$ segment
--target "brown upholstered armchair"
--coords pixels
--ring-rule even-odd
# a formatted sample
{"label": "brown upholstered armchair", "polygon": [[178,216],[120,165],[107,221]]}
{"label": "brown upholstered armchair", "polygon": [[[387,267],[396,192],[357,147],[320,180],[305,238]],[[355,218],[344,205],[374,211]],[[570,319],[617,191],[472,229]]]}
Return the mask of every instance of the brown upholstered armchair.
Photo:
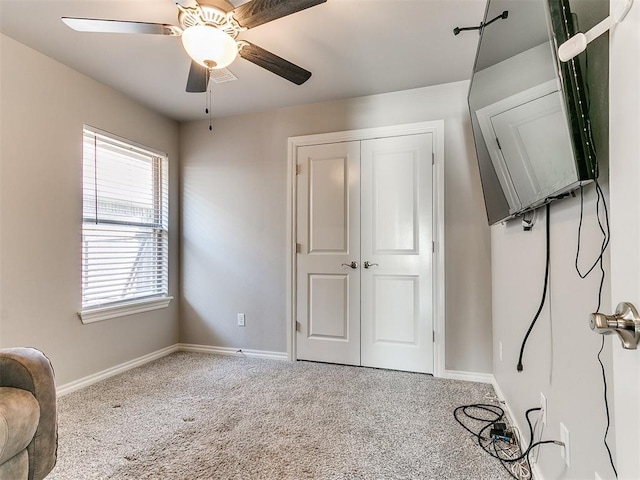
{"label": "brown upholstered armchair", "polygon": [[51,363],[43,353],[33,348],[10,348],[0,350],[0,480],[41,480],[52,470],[56,462],[57,448],[57,424],[56,397],[54,375]]}

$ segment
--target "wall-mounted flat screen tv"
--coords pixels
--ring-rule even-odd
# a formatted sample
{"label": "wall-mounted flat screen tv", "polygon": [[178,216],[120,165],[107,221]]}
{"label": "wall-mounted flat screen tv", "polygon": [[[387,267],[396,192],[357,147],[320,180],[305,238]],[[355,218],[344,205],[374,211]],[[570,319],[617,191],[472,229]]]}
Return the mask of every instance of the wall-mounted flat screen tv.
{"label": "wall-mounted flat screen tv", "polygon": [[595,178],[597,174],[597,165],[588,116],[584,84],[579,61],[559,62],[556,54],[558,46],[576,32],[576,17],[572,14],[568,0],[488,0],[483,25],[508,10],[508,16],[497,20],[482,28],[468,99],[488,221],[490,225],[507,220],[559,198]]}

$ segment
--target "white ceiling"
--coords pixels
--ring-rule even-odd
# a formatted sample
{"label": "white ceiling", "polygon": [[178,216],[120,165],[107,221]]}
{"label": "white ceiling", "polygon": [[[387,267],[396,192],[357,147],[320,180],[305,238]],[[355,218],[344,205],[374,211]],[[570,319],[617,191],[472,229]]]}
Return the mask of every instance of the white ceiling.
{"label": "white ceiling", "polygon": [[541,44],[550,41],[550,35],[545,8],[545,2],[541,0],[521,0],[516,2],[512,0],[491,0],[487,16],[488,22],[506,10],[509,14],[507,19],[500,19],[488,26],[484,31],[481,42],[480,54],[477,60],[476,69],[481,70]]}
{"label": "white ceiling", "polygon": [[[453,27],[479,25],[484,15],[486,0],[329,0],[325,3],[244,32],[239,36],[311,71],[314,75],[303,86],[297,86],[239,57],[229,68],[240,80],[213,85],[213,114],[217,117],[295,105],[402,90],[470,79],[479,35],[474,31],[453,35]],[[0,0],[0,31],[5,34],[101,82],[178,121],[205,118],[206,95],[184,92],[190,63],[179,38],[166,36],[82,33],[71,30],[59,20],[63,16],[98,18],[177,24],[177,8],[171,0]],[[46,82],[46,71],[41,78]],[[244,1],[233,2],[237,6]]]}

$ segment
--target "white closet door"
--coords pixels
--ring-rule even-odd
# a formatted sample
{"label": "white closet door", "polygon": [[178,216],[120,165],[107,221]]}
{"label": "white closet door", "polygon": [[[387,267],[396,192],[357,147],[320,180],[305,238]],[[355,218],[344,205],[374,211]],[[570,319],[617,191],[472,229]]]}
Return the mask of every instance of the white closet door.
{"label": "white closet door", "polygon": [[[360,180],[359,176],[360,154],[360,141],[303,147],[298,149],[297,202],[297,241],[298,245],[297,264],[297,358],[301,359],[355,365],[360,365]],[[353,262],[355,268],[347,266]]]}
{"label": "white closet door", "polygon": [[[363,141],[361,152],[362,179],[361,184],[361,258],[362,262],[361,293],[361,365],[366,366],[429,373],[433,372],[432,240],[433,236],[432,171],[433,134],[421,134]],[[368,269],[365,262],[372,264]]]}

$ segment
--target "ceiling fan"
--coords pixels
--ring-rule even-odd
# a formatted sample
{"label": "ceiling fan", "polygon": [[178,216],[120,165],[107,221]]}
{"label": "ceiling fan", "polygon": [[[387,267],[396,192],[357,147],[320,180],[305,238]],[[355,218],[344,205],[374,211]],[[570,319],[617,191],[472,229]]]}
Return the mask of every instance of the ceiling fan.
{"label": "ceiling fan", "polygon": [[67,17],[62,17],[62,21],[72,29],[82,32],[109,33],[132,33],[181,36],[184,49],[192,60],[187,81],[186,92],[206,92],[211,69],[221,69],[227,67],[239,56],[300,86],[311,77],[311,72],[245,40],[235,40],[240,32],[317,5],[328,0],[253,0],[236,8],[225,0],[201,0],[197,3],[187,0],[175,0],[178,8],[178,26],[167,24],[114,20]]}

